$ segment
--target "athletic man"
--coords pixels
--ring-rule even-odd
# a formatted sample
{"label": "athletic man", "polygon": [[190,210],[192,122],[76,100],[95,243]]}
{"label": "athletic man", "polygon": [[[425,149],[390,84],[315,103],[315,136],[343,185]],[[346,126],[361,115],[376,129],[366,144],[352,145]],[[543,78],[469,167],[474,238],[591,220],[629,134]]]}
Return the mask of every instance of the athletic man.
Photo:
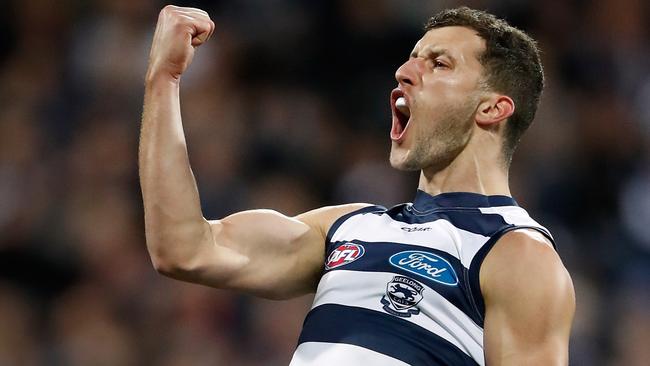
{"label": "athletic man", "polygon": [[508,166],[517,142],[534,117],[544,81],[537,46],[527,35],[486,13],[463,8],[445,11],[433,17],[408,59],[396,72],[397,88],[390,93],[392,116],[390,164],[397,169],[422,171],[415,201],[388,209],[363,203],[320,208],[291,218],[270,210],[251,210],[209,222],[202,216],[198,194],[188,159],[180,114],[179,81],[192,60],[194,49],[208,40],[215,28],[205,11],[168,6],[161,11],[153,42],[147,78],[140,147],[140,175],[144,201],[147,246],[156,270],[173,278],[250,293],[271,299],[284,299],[316,291],[313,308],[308,315],[291,365],[564,365],[568,363],[568,341],[575,302],[571,280],[554,249],[552,236],[511,199],[508,184]]}

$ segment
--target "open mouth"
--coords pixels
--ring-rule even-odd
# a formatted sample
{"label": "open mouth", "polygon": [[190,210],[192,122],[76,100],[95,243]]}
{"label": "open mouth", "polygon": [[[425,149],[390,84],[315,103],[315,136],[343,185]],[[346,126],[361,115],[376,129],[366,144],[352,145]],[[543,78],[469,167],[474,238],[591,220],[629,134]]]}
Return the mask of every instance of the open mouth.
{"label": "open mouth", "polygon": [[394,141],[400,142],[408,126],[410,118],[410,107],[407,98],[402,90],[398,88],[392,91],[391,96],[391,108],[393,116],[392,120],[391,139]]}

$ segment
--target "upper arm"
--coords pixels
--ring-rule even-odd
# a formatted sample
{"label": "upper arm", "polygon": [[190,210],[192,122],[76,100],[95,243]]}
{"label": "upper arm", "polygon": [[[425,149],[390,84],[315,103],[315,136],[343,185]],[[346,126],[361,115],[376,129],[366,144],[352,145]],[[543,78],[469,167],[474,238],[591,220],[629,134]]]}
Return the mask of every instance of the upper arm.
{"label": "upper arm", "polygon": [[366,206],[365,204],[350,204],[348,205],[324,207],[304,213],[295,217],[289,217],[272,210],[254,210],[237,213],[220,220],[209,221],[214,243],[195,258],[190,276],[187,280],[221,288],[234,289],[269,298],[286,298],[315,291],[323,267],[325,250],[325,240],[327,232],[334,221],[341,216]]}
{"label": "upper arm", "polygon": [[481,290],[486,304],[486,314],[484,328],[484,343],[487,365],[566,365],[568,361],[568,346],[570,330],[575,307],[575,298],[572,282],[558,255],[541,234],[528,230],[517,230],[505,234],[497,243],[485,259],[480,271]]}

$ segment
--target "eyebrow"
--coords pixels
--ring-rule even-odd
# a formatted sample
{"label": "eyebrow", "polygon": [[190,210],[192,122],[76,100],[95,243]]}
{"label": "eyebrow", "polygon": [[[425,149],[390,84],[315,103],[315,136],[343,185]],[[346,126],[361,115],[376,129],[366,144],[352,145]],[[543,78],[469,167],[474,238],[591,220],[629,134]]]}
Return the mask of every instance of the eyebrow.
{"label": "eyebrow", "polygon": [[[435,46],[429,46],[419,51],[424,53],[426,53],[425,54],[427,58],[431,58],[433,56],[438,56],[443,55],[447,57],[453,62],[455,62],[455,59],[450,53],[447,49],[441,47]],[[418,57],[419,52],[415,50],[413,50],[409,56],[413,58]]]}

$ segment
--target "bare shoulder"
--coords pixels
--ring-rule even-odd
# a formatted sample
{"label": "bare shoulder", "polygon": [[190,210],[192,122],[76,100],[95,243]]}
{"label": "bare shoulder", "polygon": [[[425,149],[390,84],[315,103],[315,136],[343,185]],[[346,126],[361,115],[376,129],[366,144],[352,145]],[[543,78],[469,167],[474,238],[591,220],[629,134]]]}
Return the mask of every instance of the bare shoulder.
{"label": "bare shoulder", "polygon": [[527,229],[509,232],[501,238],[486,257],[480,271],[480,284],[485,304],[484,344],[487,363],[497,365],[566,365],[568,361],[568,348],[571,325],[575,309],[575,297],[571,279],[560,258],[547,238],[535,231]]}
{"label": "bare shoulder", "polygon": [[340,205],[327,206],[312,210],[296,216],[295,218],[312,227],[320,231],[323,237],[325,237],[330,228],[336,220],[345,215],[374,205],[367,203],[352,203]]}
{"label": "bare shoulder", "polygon": [[480,273],[481,287],[488,302],[491,294],[499,295],[502,290],[509,293],[518,288],[522,291],[530,290],[536,292],[543,290],[555,293],[568,293],[569,287],[572,293],[571,279],[562,261],[549,240],[539,232],[531,229],[519,229],[504,234],[498,241],[484,260]]}
{"label": "bare shoulder", "polygon": [[480,271],[480,284],[486,308],[485,332],[486,354],[491,360],[507,357],[534,356],[523,351],[532,345],[536,345],[538,351],[534,358],[545,362],[524,362],[512,364],[566,364],[569,334],[575,309],[575,297],[573,285],[569,274],[551,243],[543,235],[528,229],[509,232],[500,239],[485,259]]}

